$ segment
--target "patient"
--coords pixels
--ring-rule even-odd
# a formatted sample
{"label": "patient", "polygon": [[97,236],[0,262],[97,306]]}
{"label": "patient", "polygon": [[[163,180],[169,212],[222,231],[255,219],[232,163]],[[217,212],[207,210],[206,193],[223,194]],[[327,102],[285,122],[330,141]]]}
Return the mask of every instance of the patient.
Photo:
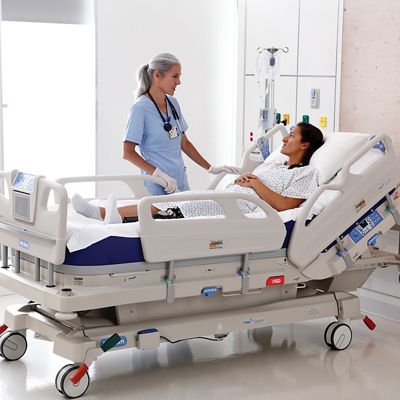
{"label": "patient", "polygon": [[[323,143],[323,135],[319,129],[309,123],[298,123],[283,140],[281,153],[288,156],[288,161],[284,163],[266,160],[251,173],[244,173],[231,184],[218,192],[230,192],[247,193],[259,197],[279,212],[297,207],[311,195],[317,188],[317,171],[309,163],[311,156]],[[196,200],[190,201],[156,203],[151,207],[155,218],[176,218],[223,215],[223,210],[215,200]],[[109,197],[105,207],[98,207],[89,203],[76,193],[71,200],[72,206],[77,212],[87,217],[103,220],[107,223],[121,223],[124,219],[137,216],[137,205],[132,205],[117,207],[114,195]],[[244,214],[261,211],[254,203],[246,200],[238,200],[238,206]]]}

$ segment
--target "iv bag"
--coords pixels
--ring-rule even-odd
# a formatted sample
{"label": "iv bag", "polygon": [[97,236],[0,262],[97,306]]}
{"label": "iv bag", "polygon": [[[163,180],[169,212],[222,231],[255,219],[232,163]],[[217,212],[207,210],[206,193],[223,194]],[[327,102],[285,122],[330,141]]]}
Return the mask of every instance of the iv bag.
{"label": "iv bag", "polygon": [[255,72],[255,77],[258,85],[267,79],[276,79],[279,75],[279,67],[280,63],[279,61],[279,57],[277,53],[271,54],[273,53],[263,51],[262,53],[258,52],[256,59]]}

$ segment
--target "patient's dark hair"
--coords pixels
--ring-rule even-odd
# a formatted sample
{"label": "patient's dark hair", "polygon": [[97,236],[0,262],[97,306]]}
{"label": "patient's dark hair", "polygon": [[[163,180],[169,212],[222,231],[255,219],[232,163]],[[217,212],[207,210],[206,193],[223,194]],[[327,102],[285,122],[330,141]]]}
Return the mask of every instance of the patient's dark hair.
{"label": "patient's dark hair", "polygon": [[302,162],[302,166],[308,165],[313,154],[319,147],[321,147],[324,141],[322,132],[318,128],[311,124],[303,122],[301,122],[296,125],[300,128],[302,138],[301,143],[309,143],[310,145],[304,154]]}

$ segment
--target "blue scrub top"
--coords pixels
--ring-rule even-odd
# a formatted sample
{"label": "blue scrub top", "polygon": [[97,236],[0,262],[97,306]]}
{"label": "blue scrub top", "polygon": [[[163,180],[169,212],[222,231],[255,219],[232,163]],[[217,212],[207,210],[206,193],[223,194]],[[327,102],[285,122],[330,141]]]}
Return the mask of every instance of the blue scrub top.
{"label": "blue scrub top", "polygon": [[[180,191],[190,190],[186,175],[186,168],[183,161],[181,147],[182,136],[188,128],[188,126],[181,112],[178,102],[174,97],[168,96],[175,108],[179,116],[178,122],[174,119],[172,111],[167,101],[167,109],[171,124],[177,131],[178,135],[175,139],[170,139],[169,134],[163,128],[164,123],[161,118],[153,102],[147,97],[142,94],[135,102],[131,108],[124,137],[124,141],[136,143],[139,147],[144,160],[157,167],[176,180]],[[163,187],[154,183],[146,182],[145,184],[149,191],[154,195],[161,195],[166,194]],[[165,113],[163,117],[167,120]]]}

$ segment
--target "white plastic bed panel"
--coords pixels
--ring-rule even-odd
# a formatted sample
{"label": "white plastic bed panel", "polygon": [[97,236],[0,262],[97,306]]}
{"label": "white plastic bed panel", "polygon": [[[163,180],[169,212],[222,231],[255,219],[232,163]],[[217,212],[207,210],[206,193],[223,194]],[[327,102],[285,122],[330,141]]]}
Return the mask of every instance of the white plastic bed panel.
{"label": "white plastic bed panel", "polygon": [[[286,234],[286,229],[277,211],[262,200],[246,194],[230,193],[203,193],[183,194],[143,198],[138,205],[138,211],[141,227],[141,239],[144,256],[147,261],[154,262],[169,260],[177,260],[229,254],[242,254],[280,249]],[[150,205],[155,202],[174,201],[181,200],[216,200],[224,210],[225,218],[192,219],[188,220],[182,219],[165,221],[152,219]],[[265,217],[255,218],[248,218],[240,210],[237,205],[237,199],[249,200],[259,206],[265,213]]]}
{"label": "white plastic bed panel", "polygon": [[[336,240],[345,229],[357,220],[380,200],[400,182],[400,168],[390,138],[385,135],[378,135],[368,142],[346,162],[338,176],[332,183],[320,186],[318,190],[308,199],[296,221],[288,248],[288,258],[306,274],[306,268],[313,262],[317,254],[308,250],[315,247],[321,251],[332,242]],[[364,171],[356,174],[350,173],[351,166],[375,144],[382,140],[385,144],[386,152],[384,157],[378,159]],[[342,193],[336,200],[322,211],[311,223],[306,226],[305,221],[314,202],[324,190],[338,190]],[[383,214],[387,221],[380,226],[387,224],[386,231],[395,224],[394,219],[388,211]],[[325,268],[326,274],[332,274],[327,265],[314,266],[320,270]],[[399,209],[399,197],[395,195],[395,202]],[[361,254],[353,254],[356,259]],[[317,279],[322,279],[324,276],[318,275]],[[340,269],[336,273],[341,273]]]}
{"label": "white plastic bed panel", "polygon": [[[66,206],[68,199],[67,193],[64,187],[43,177],[39,178],[37,186],[37,194],[34,224],[13,218],[13,207],[11,183],[15,177],[16,171],[10,172],[0,172],[0,176],[4,177],[8,188],[9,197],[0,193],[0,206],[1,244],[17,250],[21,250],[36,257],[43,258],[51,263],[58,264],[62,263],[65,255],[67,210]],[[51,191],[54,195],[55,204],[49,204],[49,200]]]}

